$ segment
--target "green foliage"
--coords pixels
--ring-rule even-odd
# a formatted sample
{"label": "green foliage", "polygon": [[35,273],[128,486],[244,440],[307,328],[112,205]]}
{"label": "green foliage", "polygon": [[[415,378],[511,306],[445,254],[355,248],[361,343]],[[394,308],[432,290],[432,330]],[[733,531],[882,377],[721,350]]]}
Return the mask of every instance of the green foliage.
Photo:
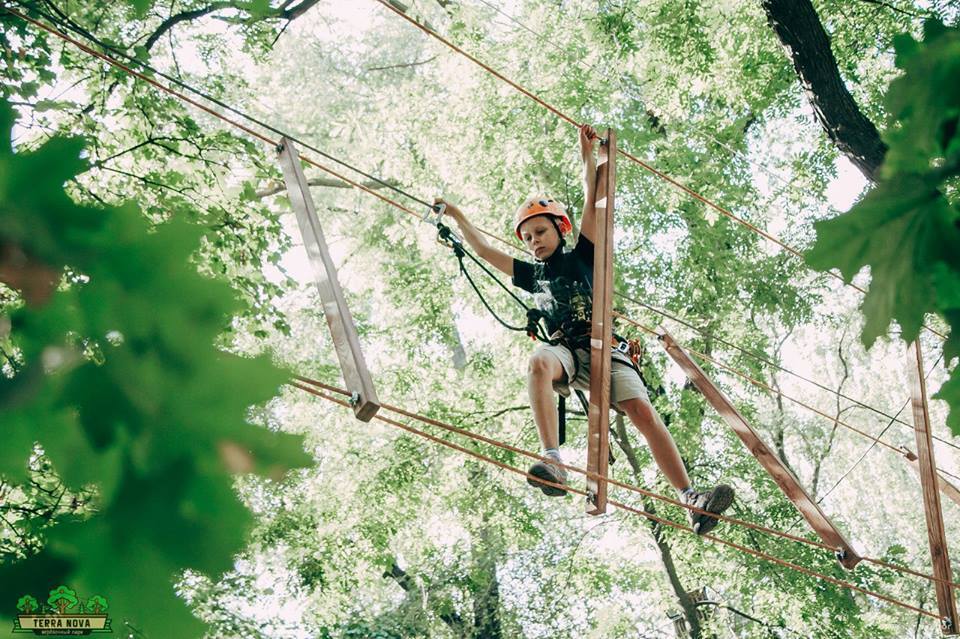
{"label": "green foliage", "polygon": [[[307,435],[323,465],[292,486],[248,475],[233,483],[258,520],[248,545],[225,574],[210,580],[182,567],[205,568],[206,545],[237,545],[237,531],[195,514],[200,509],[230,523],[239,512],[219,468],[154,464],[153,427],[133,417],[141,409],[170,413],[167,381],[196,364],[167,341],[148,375],[123,377],[122,392],[107,398],[99,387],[116,385],[129,331],[108,339],[75,300],[105,276],[86,260],[44,307],[75,321],[60,374],[100,372],[100,382],[56,384],[23,350],[26,318],[0,340],[27,400],[37,398],[28,374],[35,374],[48,398],[22,419],[50,438],[25,428],[5,442],[36,455],[16,491],[0,483],[0,513],[24,512],[11,528],[31,542],[2,576],[25,592],[44,592],[53,582],[79,586],[75,561],[92,549],[82,575],[110,580],[111,613],[152,615],[144,601],[172,610],[168,577],[212,639],[367,636],[486,636],[483,620],[497,616],[504,637],[658,635],[675,600],[647,522],[637,517],[583,518],[579,499],[545,500],[516,477],[376,423],[359,424],[346,412],[293,390],[254,412],[255,421]],[[278,1],[248,0],[178,24],[148,49],[144,42],[167,17],[211,5],[203,0],[182,0],[138,14],[130,2],[107,4],[82,0],[69,3],[70,19],[136,56],[258,115],[423,197],[442,193],[458,200],[481,227],[508,236],[511,207],[531,191],[557,193],[576,211],[581,203],[571,129],[370,2],[362,25],[336,0],[319,1],[276,42]],[[800,108],[802,94],[757,2],[578,1],[499,3],[545,40],[482,3],[417,2],[416,12],[443,33],[574,117],[617,128],[621,146],[797,246],[807,241],[810,219],[821,216],[836,151]],[[89,169],[68,184],[72,195],[86,202],[136,200],[162,245],[185,220],[208,229],[196,251],[196,237],[183,248],[200,271],[229,281],[248,304],[218,341],[249,354],[269,348],[296,371],[339,384],[339,371],[312,286],[274,272],[292,246],[280,223],[290,221],[284,196],[263,196],[280,185],[272,156],[213,121],[1,13],[6,82],[0,88],[23,112],[22,150],[64,132],[89,134]],[[497,329],[477,331],[470,319],[489,320],[430,231],[362,193],[320,186],[313,190],[382,398],[532,450],[538,445],[524,390],[524,365],[532,344]],[[681,315],[706,331],[704,338],[665,322],[685,342],[768,382],[774,371],[727,348],[721,338],[780,361],[779,345],[792,333],[812,329],[831,356],[841,323],[822,316],[848,304],[815,289],[799,261],[773,253],[753,234],[667,188],[628,162],[618,165],[617,289]],[[723,599],[771,625],[742,620],[737,636],[875,637],[902,636],[917,620],[842,590],[672,531],[663,534],[683,587],[716,586]],[[683,390],[652,340],[645,371],[697,485],[730,480],[738,489],[738,516],[797,533],[797,512],[697,394]],[[864,548],[903,544],[905,565],[924,565],[926,541],[908,489],[914,479],[879,463],[860,466],[826,504]],[[876,3],[818,2],[843,74],[871,118],[884,113],[878,97],[889,81],[887,48],[892,34],[912,28],[909,18]],[[805,418],[707,366],[790,462],[814,495],[861,454],[858,441],[839,436],[831,452],[831,423]],[[723,525],[720,536],[841,576],[828,554]],[[62,466],[73,481],[87,469],[66,467],[70,446],[114,467],[91,473],[103,500],[49,475]],[[905,601],[930,601],[927,588],[860,569],[852,577]],[[642,485],[654,475],[654,461],[640,438],[635,469],[619,453],[614,476]],[[884,403],[900,384],[874,370],[861,385]],[[70,399],[95,396],[106,423],[73,411]],[[573,459],[584,447],[583,419],[571,414],[568,450]],[[528,463],[520,455],[465,444],[517,467]],[[248,467],[243,445],[215,446],[225,458]],[[816,371],[830,377],[833,358],[805,351]],[[493,288],[490,301],[508,318],[518,310]],[[627,304],[624,313],[652,325],[664,319]],[[76,528],[56,524],[95,509],[99,517]],[[165,304],[136,312],[136,321],[166,315]],[[757,159],[785,179],[774,184],[751,163]],[[177,441],[196,436],[209,452],[212,442],[174,424]],[[868,431],[875,425],[860,411],[843,415]],[[468,354],[462,369],[447,362],[454,346]],[[131,392],[162,380],[163,397]],[[950,291],[950,272],[935,272],[933,286]],[[167,513],[150,505],[173,499],[183,507]],[[0,549],[16,548],[17,534],[0,538]],[[664,507],[661,512],[681,521],[685,513]],[[114,601],[121,586],[137,596]],[[661,477],[652,488],[673,494]],[[120,535],[120,520],[139,523]],[[216,365],[197,374],[223,375]],[[10,462],[21,473],[22,454]]]}
{"label": "green foliage", "polygon": [[[926,313],[938,313],[952,328],[944,353],[948,360],[960,355],[960,218],[955,181],[960,172],[960,87],[955,80],[960,74],[960,28],[949,28],[934,20],[926,22],[922,42],[904,34],[895,39],[897,67],[904,73],[891,83],[886,98],[890,118],[883,138],[889,147],[877,186],[846,214],[816,224],[817,242],[807,254],[807,262],[823,271],[837,266],[848,282],[865,266],[870,266],[872,281],[862,306],[866,321],[861,339],[868,348],[896,320],[902,328],[904,341],[910,342],[918,337]],[[960,435],[960,403],[955,380],[950,381],[938,396],[950,403],[951,413],[948,422],[953,432]]]}
{"label": "green foliage", "polygon": [[[85,592],[108,592],[117,615],[134,620],[154,637],[191,635],[201,628],[173,592],[171,579],[186,566],[213,573],[227,569],[245,540],[251,517],[234,495],[232,474],[252,471],[277,478],[285,469],[310,464],[298,437],[273,433],[245,422],[249,405],[270,399],[288,375],[265,358],[242,358],[219,351],[213,344],[238,306],[230,287],[199,275],[191,262],[200,238],[199,230],[178,219],[154,228],[133,208],[77,207],[62,188],[83,166],[79,140],[53,139],[36,151],[13,154],[7,144],[0,151],[0,243],[24,258],[2,266],[6,284],[23,289],[26,302],[11,312],[12,340],[23,366],[11,377],[0,379],[1,429],[6,442],[0,454],[0,472],[9,483],[28,479],[27,459],[36,441],[68,486],[94,485],[98,491],[96,517],[66,521],[47,530],[45,550],[24,563],[65,562],[62,580]],[[4,566],[0,598],[23,586],[15,580],[18,564]],[[12,114],[0,108],[0,128],[8,141]]]}

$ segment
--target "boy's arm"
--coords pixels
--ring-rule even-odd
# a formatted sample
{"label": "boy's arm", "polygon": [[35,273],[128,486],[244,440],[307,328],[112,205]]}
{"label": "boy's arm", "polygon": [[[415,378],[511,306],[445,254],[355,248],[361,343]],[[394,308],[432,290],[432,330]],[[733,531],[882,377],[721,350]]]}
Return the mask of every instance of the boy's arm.
{"label": "boy's arm", "polygon": [[512,278],[514,274],[513,257],[491,246],[477,229],[469,221],[458,207],[439,198],[434,204],[446,204],[445,213],[455,220],[465,240],[478,256],[488,262],[497,269]]}
{"label": "boy's arm", "polygon": [[579,143],[583,165],[584,198],[583,209],[580,225],[580,234],[592,242],[595,240],[596,215],[595,211],[596,191],[596,161],[594,155],[594,143],[598,137],[595,130],[589,125],[585,124],[580,127],[579,134]]}

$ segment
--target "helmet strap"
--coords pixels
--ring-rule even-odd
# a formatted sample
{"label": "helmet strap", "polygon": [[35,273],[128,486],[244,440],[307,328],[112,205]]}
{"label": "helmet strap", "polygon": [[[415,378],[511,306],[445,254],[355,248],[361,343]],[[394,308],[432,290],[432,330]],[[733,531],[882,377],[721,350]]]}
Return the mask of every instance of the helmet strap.
{"label": "helmet strap", "polygon": [[557,233],[559,239],[559,243],[558,250],[563,248],[566,244],[565,239],[560,229],[559,224],[556,218],[552,215],[548,215],[548,217],[552,223]]}

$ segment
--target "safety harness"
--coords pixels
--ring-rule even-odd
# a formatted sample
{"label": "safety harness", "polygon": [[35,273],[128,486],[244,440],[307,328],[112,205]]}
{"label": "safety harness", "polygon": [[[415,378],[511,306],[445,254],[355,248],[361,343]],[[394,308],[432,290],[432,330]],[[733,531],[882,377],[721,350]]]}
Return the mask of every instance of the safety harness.
{"label": "safety harness", "polygon": [[[576,353],[577,349],[590,349],[590,335],[569,336],[563,330],[563,326],[552,335],[548,335],[543,323],[545,316],[544,312],[537,308],[530,307],[521,299],[464,246],[462,239],[441,221],[444,205],[437,205],[432,210],[436,217],[428,220],[436,226],[438,233],[438,241],[451,249],[458,261],[459,271],[467,280],[483,305],[499,324],[508,330],[525,333],[532,339],[554,346],[561,345],[567,348],[573,356],[574,368],[571,384],[579,372],[579,363]],[[526,325],[521,327],[508,323],[497,314],[486,300],[467,269],[463,258],[468,258],[479,267],[517,302],[526,312]],[[645,383],[638,364],[642,350],[637,340],[628,340],[615,334],[612,337],[612,353],[619,352],[630,358],[628,362],[614,357],[612,362],[628,366],[636,372],[643,383]],[[566,402],[563,394],[559,394],[558,409],[559,443],[563,444],[566,439]],[[586,414],[589,410],[589,404],[582,390],[573,389]],[[585,265],[577,259],[577,264],[585,281],[590,281],[584,274]],[[615,461],[611,452],[609,462]],[[563,250],[561,245],[557,250]]]}

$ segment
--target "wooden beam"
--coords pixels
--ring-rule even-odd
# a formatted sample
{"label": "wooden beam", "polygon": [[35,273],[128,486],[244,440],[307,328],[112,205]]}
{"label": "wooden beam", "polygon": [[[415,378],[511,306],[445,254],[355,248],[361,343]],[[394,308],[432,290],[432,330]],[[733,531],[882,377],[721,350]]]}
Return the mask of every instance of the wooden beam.
{"label": "wooden beam", "polygon": [[907,353],[918,460],[929,543],[934,576],[941,581],[934,582],[943,634],[954,635],[958,633],[957,612],[953,588],[950,583],[953,579],[951,570],[942,514],[930,424],[921,347],[918,341],[910,346]]}
{"label": "wooden beam", "polygon": [[[609,418],[612,324],[614,200],[616,179],[616,137],[613,129],[608,129],[599,149],[596,178],[596,199],[594,203],[596,215],[596,226],[594,234],[595,254],[593,272],[593,296],[590,361],[590,401],[588,415],[587,470],[606,478],[608,471],[609,449]],[[603,479],[597,480],[587,477],[588,499],[585,512],[594,516],[606,512],[608,483]]]}
{"label": "wooden beam", "polygon": [[659,331],[661,343],[669,355],[682,369],[707,400],[735,432],[747,448],[756,458],[823,541],[835,549],[837,558],[845,568],[852,569],[861,561],[860,557],[841,533],[808,493],[803,488],[798,480],[766,444],[731,402],[707,376],[665,329],[661,327]]}
{"label": "wooden beam", "polygon": [[347,389],[352,393],[351,403],[357,418],[363,421],[370,421],[380,408],[373,382],[360,346],[357,331],[337,277],[336,269],[329,252],[297,150],[290,140],[284,136],[277,150],[291,204],[294,210],[305,248],[314,271],[314,276]]}
{"label": "wooden beam", "polygon": [[[960,504],[960,490],[944,476],[941,472],[937,473],[938,486],[941,493],[946,496],[959,506]],[[921,471],[917,455],[905,447],[901,447],[904,457],[911,466],[919,475]]]}

